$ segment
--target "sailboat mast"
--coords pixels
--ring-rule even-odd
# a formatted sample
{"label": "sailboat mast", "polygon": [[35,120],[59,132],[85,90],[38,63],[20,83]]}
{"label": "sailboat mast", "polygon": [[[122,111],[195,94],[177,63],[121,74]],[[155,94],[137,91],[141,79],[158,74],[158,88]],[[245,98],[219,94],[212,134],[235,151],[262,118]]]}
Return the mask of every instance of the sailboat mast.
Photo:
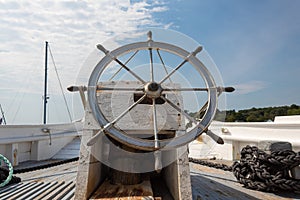
{"label": "sailboat mast", "polygon": [[46,124],[47,120],[46,122],[47,110],[47,106],[46,106],[48,98],[50,98],[47,95],[47,70],[48,70],[47,66],[48,62],[47,63],[48,59],[48,43],[46,40],[45,45],[45,73],[44,88],[43,109],[44,107],[43,112],[43,123]]}
{"label": "sailboat mast", "polygon": [[[2,108],[1,103],[0,105],[0,109],[2,116],[3,121],[6,126],[6,121],[3,109]],[[0,124],[1,124],[1,123],[0,122]]]}

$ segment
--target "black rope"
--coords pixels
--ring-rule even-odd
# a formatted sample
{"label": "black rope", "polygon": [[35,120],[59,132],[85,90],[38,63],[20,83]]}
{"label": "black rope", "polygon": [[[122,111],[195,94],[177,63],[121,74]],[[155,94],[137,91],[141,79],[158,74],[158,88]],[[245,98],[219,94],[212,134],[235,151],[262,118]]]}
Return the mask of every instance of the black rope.
{"label": "black rope", "polygon": [[247,188],[257,190],[273,192],[281,190],[296,191],[300,191],[300,180],[293,178],[290,174],[290,170],[295,167],[300,165],[300,152],[296,153],[290,150],[278,151],[274,151],[270,155],[254,146],[250,146],[248,145],[242,149],[241,153],[241,157],[240,161],[236,161],[232,166],[228,166],[223,164],[214,163],[198,159],[190,158],[189,159],[190,162],[220,169],[227,171],[232,171],[236,178],[238,182],[242,184]]}
{"label": "black rope", "polygon": [[[4,182],[9,174],[9,170],[7,168],[1,167],[0,168],[0,183]],[[12,176],[12,177],[8,184],[7,185],[13,184],[21,182],[21,178],[20,178],[16,176]]]}
{"label": "black rope", "polygon": [[221,169],[225,171],[232,171],[232,166],[224,165],[226,164],[215,163],[199,159],[191,158],[189,158],[189,161],[193,163],[202,165],[218,169]]}
{"label": "black rope", "polygon": [[34,171],[48,168],[64,164],[76,161],[78,161],[79,157],[75,157],[75,158],[68,159],[55,162],[42,165],[20,169],[16,169],[14,170],[14,174],[18,174],[23,173]]}

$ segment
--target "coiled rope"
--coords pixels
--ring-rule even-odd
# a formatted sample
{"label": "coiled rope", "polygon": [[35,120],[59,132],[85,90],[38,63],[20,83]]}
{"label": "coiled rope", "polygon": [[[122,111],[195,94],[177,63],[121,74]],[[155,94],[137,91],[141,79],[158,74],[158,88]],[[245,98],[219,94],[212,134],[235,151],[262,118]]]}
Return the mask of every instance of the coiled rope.
{"label": "coiled rope", "polygon": [[[1,170],[0,173],[0,187],[4,187],[6,185],[11,181],[13,174],[13,168],[10,162],[7,158],[0,154],[0,165],[1,165],[3,161],[7,166],[8,167],[8,171],[6,170]],[[0,169],[3,169],[2,166]]]}
{"label": "coiled rope", "polygon": [[233,172],[238,181],[248,188],[256,190],[269,191],[287,190],[292,191],[300,191],[300,181],[290,176],[290,172],[293,168],[300,165],[300,152],[296,153],[290,150],[278,151],[274,151],[270,155],[254,146],[247,146],[242,149],[241,154],[241,161],[233,163]]}
{"label": "coiled rope", "polygon": [[189,157],[189,161],[194,163],[208,166],[227,171],[232,171],[238,182],[242,184],[247,188],[255,190],[273,192],[281,190],[300,192],[300,180],[292,177],[290,171],[295,167],[300,165],[300,152],[296,153],[290,150],[279,151],[275,151],[269,154],[261,150],[254,146],[250,146],[248,145],[241,150],[241,157],[240,161],[236,161],[232,166],[228,166],[223,164],[214,163],[198,159],[190,158]]}
{"label": "coiled rope", "polygon": [[0,162],[2,157],[3,159],[3,160],[6,164],[8,168],[9,169],[1,167],[0,168],[0,182],[4,182],[0,184],[0,187],[2,187],[8,184],[18,183],[21,182],[21,178],[12,175],[15,174],[25,173],[38,170],[45,169],[68,163],[76,161],[78,161],[79,158],[77,157],[69,159],[59,161],[51,163],[41,165],[37,166],[19,169],[13,170],[13,168],[9,160],[0,154]]}

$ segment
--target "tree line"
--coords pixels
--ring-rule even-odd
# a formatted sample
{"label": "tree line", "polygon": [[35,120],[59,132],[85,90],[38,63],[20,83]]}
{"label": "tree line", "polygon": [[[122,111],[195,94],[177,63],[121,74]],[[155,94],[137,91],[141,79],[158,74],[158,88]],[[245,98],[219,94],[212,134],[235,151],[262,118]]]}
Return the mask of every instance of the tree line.
{"label": "tree line", "polygon": [[[261,108],[256,108],[254,107],[250,109],[246,109],[237,111],[235,110],[231,110],[221,111],[217,110],[216,115],[214,119],[216,120],[228,122],[261,122],[274,121],[276,115],[277,116],[278,116],[300,115],[300,106],[295,104],[293,104],[289,106],[269,107]],[[201,118],[204,113],[200,113],[194,112],[196,113],[189,113],[192,117],[197,118]]]}

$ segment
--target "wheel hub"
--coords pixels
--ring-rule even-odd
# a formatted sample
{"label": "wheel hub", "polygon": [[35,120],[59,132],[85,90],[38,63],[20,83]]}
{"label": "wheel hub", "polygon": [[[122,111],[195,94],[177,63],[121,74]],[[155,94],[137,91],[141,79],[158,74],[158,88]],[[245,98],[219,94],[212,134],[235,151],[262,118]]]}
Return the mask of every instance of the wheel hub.
{"label": "wheel hub", "polygon": [[160,97],[162,92],[162,88],[161,85],[155,82],[148,82],[150,83],[146,83],[144,87],[144,91],[147,96],[147,97],[151,98],[155,98],[155,99]]}

